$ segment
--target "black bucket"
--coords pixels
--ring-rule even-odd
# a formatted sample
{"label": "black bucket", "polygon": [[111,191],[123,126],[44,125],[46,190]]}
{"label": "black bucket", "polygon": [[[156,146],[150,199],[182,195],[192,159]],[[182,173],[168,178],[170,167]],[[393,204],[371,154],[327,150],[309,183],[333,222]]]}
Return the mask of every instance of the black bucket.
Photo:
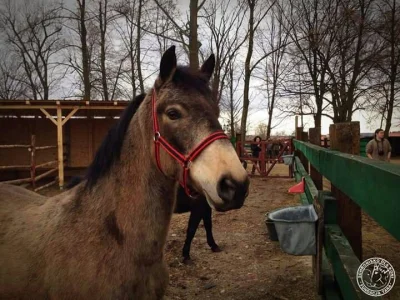
{"label": "black bucket", "polygon": [[269,236],[269,239],[272,241],[278,241],[278,237],[275,226],[274,222],[268,218],[267,218],[265,222],[266,224]]}

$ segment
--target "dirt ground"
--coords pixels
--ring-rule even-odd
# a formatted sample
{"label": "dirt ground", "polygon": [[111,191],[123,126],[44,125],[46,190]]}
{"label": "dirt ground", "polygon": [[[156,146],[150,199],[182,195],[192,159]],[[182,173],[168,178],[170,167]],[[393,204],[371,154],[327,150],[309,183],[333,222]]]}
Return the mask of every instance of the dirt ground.
{"label": "dirt ground", "polygon": [[[213,229],[214,237],[223,252],[217,253],[212,253],[206,242],[205,231],[202,222],[192,243],[191,254],[194,265],[186,265],[181,263],[181,251],[184,243],[189,214],[173,215],[165,252],[170,274],[170,284],[165,298],[169,300],[178,299],[284,299],[292,300],[319,299],[315,289],[310,256],[292,256],[284,253],[280,248],[278,242],[273,242],[269,240],[266,226],[264,222],[266,213],[277,208],[296,205],[300,205],[294,196],[287,193],[288,188],[294,184],[293,179],[277,178],[252,178],[250,194],[243,207],[239,210],[222,213],[213,212]],[[400,244],[368,216],[363,214],[363,243],[364,259],[376,256],[389,260],[400,277]],[[400,299],[400,280],[396,281],[394,289],[382,299]],[[278,165],[273,170],[272,175],[288,175],[288,169],[283,165]],[[49,196],[59,193],[54,186],[41,192]]]}
{"label": "dirt ground", "polygon": [[200,226],[193,242],[191,254],[194,264],[189,266],[180,263],[181,259],[181,250],[185,237],[188,215],[173,215],[166,251],[166,257],[170,267],[170,286],[167,292],[167,299],[315,299],[319,299],[314,291],[314,285],[311,264],[311,257],[307,256],[303,257],[291,256],[281,251],[278,242],[273,242],[268,239],[267,231],[264,221],[266,212],[285,206],[298,205],[293,196],[288,194],[287,190],[294,182],[290,179],[251,179],[251,192],[244,205],[240,210],[223,213],[213,213],[213,229],[215,240],[223,251],[219,253],[212,253],[207,244],[204,227]]}

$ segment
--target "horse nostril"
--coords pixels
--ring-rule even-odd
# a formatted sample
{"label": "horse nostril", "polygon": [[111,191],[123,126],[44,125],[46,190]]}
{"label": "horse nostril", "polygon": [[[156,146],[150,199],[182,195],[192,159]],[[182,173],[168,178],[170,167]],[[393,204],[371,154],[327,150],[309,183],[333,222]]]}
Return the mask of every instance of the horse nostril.
{"label": "horse nostril", "polygon": [[234,181],[229,178],[225,176],[221,178],[218,184],[217,189],[218,194],[222,200],[223,199],[225,201],[231,201],[234,199],[236,190],[236,185]]}

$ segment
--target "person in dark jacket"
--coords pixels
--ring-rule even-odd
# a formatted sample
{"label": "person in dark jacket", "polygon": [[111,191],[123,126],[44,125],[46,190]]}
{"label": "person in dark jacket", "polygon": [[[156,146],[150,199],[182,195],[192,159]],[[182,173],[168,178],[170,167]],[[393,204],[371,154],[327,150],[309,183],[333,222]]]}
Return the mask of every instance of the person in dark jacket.
{"label": "person in dark jacket", "polygon": [[[260,144],[251,144],[252,156],[255,158],[259,158],[259,155],[261,151],[261,147]],[[253,166],[251,174],[254,175],[256,168],[256,164],[258,164],[260,168],[261,167],[260,162],[259,160],[253,162]],[[256,136],[253,140],[255,142],[260,143],[262,140],[260,136]]]}

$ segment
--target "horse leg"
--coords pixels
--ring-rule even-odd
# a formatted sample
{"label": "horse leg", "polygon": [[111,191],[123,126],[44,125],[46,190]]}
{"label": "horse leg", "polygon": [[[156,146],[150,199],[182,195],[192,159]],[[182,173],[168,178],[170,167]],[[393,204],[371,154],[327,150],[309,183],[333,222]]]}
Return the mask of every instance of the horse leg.
{"label": "horse leg", "polygon": [[185,243],[182,251],[183,259],[183,263],[188,264],[192,263],[190,256],[190,251],[191,243],[193,239],[198,227],[202,217],[198,210],[191,210],[187,231]]}
{"label": "horse leg", "polygon": [[213,252],[220,252],[221,250],[214,240],[212,232],[212,211],[211,207],[207,204],[206,205],[203,216],[203,220],[206,232],[207,240],[207,242]]}

